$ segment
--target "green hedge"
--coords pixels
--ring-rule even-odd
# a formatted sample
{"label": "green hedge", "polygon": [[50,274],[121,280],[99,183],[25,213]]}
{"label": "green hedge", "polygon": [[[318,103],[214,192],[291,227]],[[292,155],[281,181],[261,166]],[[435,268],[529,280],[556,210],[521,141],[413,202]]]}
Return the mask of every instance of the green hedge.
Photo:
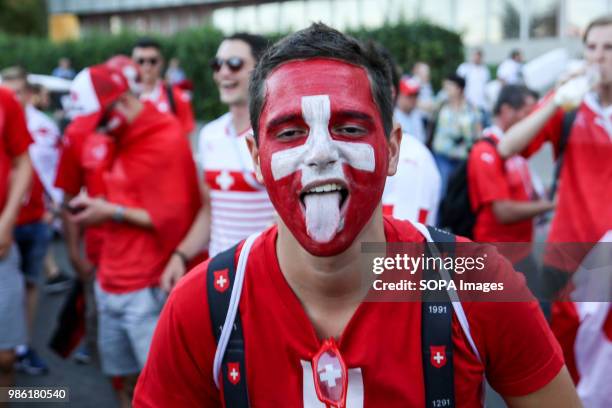
{"label": "green hedge", "polygon": [[[463,61],[463,45],[459,35],[437,26],[424,22],[415,22],[383,27],[372,30],[361,29],[349,32],[360,38],[376,40],[386,46],[405,70],[409,69],[415,61],[421,60],[430,64],[434,86],[438,86],[442,77],[457,67]],[[50,73],[61,56],[69,57],[77,69],[100,62],[117,53],[129,54],[137,35],[132,33],[115,36],[109,36],[101,34],[90,35],[78,41],[57,44],[38,38],[0,36],[0,67],[19,64],[34,73]],[[178,57],[188,77],[193,80],[195,87],[193,98],[197,117],[204,120],[209,120],[218,116],[227,109],[218,102],[218,95],[208,63],[223,37],[222,32],[210,27],[201,27],[180,32],[170,37],[159,37],[165,55]],[[275,35],[270,38],[277,39],[279,35]]]}

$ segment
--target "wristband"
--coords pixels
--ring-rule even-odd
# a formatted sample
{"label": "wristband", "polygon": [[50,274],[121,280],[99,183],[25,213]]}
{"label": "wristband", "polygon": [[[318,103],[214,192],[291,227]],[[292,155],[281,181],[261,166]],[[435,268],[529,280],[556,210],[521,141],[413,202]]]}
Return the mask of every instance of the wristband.
{"label": "wristband", "polygon": [[187,267],[188,263],[189,263],[189,259],[184,253],[177,249],[173,251],[173,254],[177,255],[181,260],[184,266]]}
{"label": "wristband", "polygon": [[119,206],[116,206],[112,216],[112,220],[116,222],[123,222],[125,214],[125,207],[123,206],[117,205]]}

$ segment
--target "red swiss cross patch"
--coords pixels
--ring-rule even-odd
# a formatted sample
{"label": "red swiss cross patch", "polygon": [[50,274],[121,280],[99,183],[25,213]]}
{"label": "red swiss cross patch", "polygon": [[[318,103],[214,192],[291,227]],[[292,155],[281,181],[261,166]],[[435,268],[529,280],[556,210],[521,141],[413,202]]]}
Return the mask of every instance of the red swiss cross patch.
{"label": "red swiss cross patch", "polygon": [[437,368],[442,368],[447,362],[445,347],[447,346],[430,346],[430,361],[433,366]]}
{"label": "red swiss cross patch", "polygon": [[233,385],[237,385],[240,380],[240,364],[237,362],[228,362],[227,373],[228,371],[228,379]]}
{"label": "red swiss cross patch", "polygon": [[214,287],[217,291],[222,293],[226,291],[229,287],[229,276],[228,278],[229,269],[225,269],[217,271],[214,271]]}

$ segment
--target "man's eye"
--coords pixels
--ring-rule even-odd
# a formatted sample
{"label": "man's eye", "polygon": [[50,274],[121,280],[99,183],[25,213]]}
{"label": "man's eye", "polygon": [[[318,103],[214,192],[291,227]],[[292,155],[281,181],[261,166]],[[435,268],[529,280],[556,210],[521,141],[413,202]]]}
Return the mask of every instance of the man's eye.
{"label": "man's eye", "polygon": [[287,129],[282,131],[277,134],[277,139],[286,140],[290,140],[304,136],[307,134],[307,131],[303,129]]}
{"label": "man's eye", "polygon": [[362,127],[353,125],[345,125],[347,126],[342,126],[334,128],[333,132],[339,135],[348,136],[362,136],[366,134],[366,130]]}

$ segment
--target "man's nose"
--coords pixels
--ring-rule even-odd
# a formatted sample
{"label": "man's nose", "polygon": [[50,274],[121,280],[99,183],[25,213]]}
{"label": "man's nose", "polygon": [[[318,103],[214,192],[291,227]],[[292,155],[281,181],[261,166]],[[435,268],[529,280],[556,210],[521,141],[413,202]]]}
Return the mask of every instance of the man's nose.
{"label": "man's nose", "polygon": [[309,147],[308,153],[305,161],[308,166],[312,168],[317,168],[322,170],[335,164],[339,159],[339,154],[338,150],[326,129],[314,129],[315,133],[312,142]]}

